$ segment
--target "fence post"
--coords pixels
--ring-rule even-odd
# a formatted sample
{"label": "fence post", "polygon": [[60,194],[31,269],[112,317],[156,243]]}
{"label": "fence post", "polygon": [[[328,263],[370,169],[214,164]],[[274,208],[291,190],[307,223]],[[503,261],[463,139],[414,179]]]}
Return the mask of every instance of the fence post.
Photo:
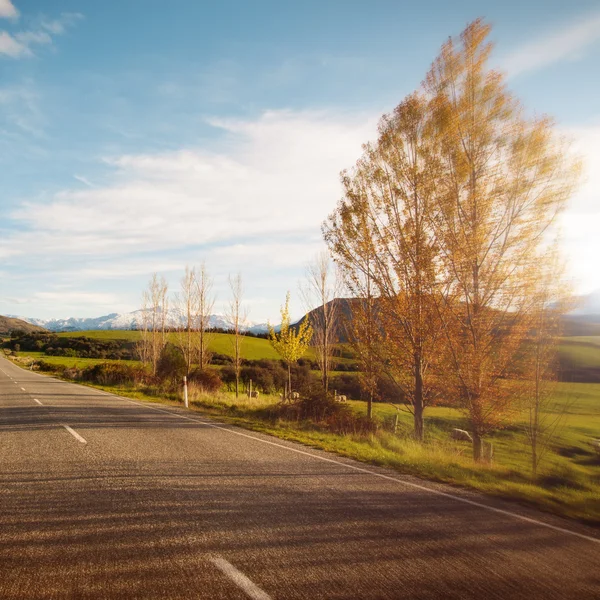
{"label": "fence post", "polygon": [[184,404],[186,408],[189,408],[188,400],[188,396],[187,377],[185,376],[183,377],[184,393]]}

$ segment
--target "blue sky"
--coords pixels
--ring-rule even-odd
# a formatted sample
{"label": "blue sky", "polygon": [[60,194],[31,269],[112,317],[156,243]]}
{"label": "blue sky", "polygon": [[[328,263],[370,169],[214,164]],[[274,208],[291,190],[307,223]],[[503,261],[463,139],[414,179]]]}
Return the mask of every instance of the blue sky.
{"label": "blue sky", "polygon": [[94,316],[137,309],[142,291],[154,270],[164,275],[175,290],[186,264],[205,262],[215,281],[217,308],[228,301],[227,274],[241,272],[251,321],[275,320],[287,289],[292,290],[294,312],[303,312],[296,292],[306,264],[322,248],[320,225],[341,196],[337,173],[357,160],[361,143],[373,138],[377,120],[419,85],[443,41],[480,15],[493,24],[494,64],[508,73],[510,86],[531,113],[550,113],[586,162],[586,177],[564,218],[564,243],[577,291],[600,289],[600,234],[600,7],[597,1],[419,2],[382,1],[224,2],[132,0],[76,1],[0,0],[0,313],[36,317]]}

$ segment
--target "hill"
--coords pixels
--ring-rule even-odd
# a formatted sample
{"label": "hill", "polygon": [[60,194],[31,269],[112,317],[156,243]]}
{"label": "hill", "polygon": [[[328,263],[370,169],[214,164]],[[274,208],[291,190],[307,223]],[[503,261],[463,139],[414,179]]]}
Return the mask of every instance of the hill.
{"label": "hill", "polygon": [[0,316],[0,335],[9,335],[12,331],[19,330],[26,332],[24,333],[42,332],[46,331],[43,327],[37,326],[17,318],[8,317],[4,316]]}

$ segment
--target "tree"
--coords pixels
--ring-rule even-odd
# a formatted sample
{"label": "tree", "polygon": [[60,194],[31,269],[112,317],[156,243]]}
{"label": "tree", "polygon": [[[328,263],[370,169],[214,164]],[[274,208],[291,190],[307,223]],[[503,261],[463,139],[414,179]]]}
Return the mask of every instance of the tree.
{"label": "tree", "polygon": [[305,284],[301,288],[303,299],[308,313],[313,334],[312,343],[316,350],[317,361],[321,372],[321,379],[323,388],[326,393],[329,387],[329,376],[334,345],[337,340],[339,326],[338,297],[341,287],[341,283],[327,252],[320,252],[307,267]]}
{"label": "tree", "polygon": [[199,324],[198,322],[199,304],[197,281],[195,268],[190,269],[187,265],[180,283],[180,293],[175,300],[175,311],[179,322],[177,333],[175,337],[177,347],[183,356],[186,367],[186,375],[189,375],[191,371],[198,341],[198,337],[197,333]]}
{"label": "tree", "polygon": [[212,292],[212,279],[209,275],[206,269],[205,263],[202,264],[196,278],[196,289],[198,301],[198,307],[197,322],[199,334],[198,347],[198,361],[199,367],[202,371],[207,367],[211,360],[211,356],[208,347],[211,337],[209,331],[208,333],[210,316],[214,306],[215,298]]}
{"label": "tree", "polygon": [[191,372],[194,361],[197,361],[201,370],[205,368],[210,361],[210,354],[208,350],[209,335],[207,331],[209,324],[209,319],[214,303],[211,293],[212,282],[206,271],[205,265],[202,264],[199,272],[186,266],[185,274],[181,281],[180,293],[176,296],[175,305],[176,311],[179,321],[179,328],[175,337],[177,346],[184,357],[187,367],[187,375]]}
{"label": "tree", "polygon": [[331,221],[331,229],[324,225],[324,236],[330,247],[339,267],[342,280],[354,298],[349,300],[349,313],[341,319],[348,339],[358,358],[359,366],[359,378],[361,389],[367,398],[367,416],[371,420],[373,404],[382,370],[383,342],[383,332],[379,315],[374,274],[376,263],[374,240],[371,235],[368,225],[368,211],[363,204],[367,195],[358,193],[351,202],[340,204],[338,217]]}
{"label": "tree", "polygon": [[308,319],[304,319],[296,327],[291,326],[289,307],[290,293],[288,292],[286,296],[286,300],[285,304],[281,309],[281,325],[279,333],[275,332],[274,327],[268,324],[269,332],[269,340],[271,344],[285,362],[288,370],[287,396],[290,397],[292,389],[291,368],[305,353],[310,343],[312,336],[312,328]]}
{"label": "tree", "polygon": [[[440,355],[440,331],[435,300],[441,285],[435,238],[431,226],[430,216],[435,202],[437,162],[428,126],[429,104],[423,94],[415,93],[402,102],[391,115],[386,115],[380,120],[378,142],[365,146],[363,155],[352,172],[342,173],[344,196],[324,227],[324,234],[336,261],[342,268],[347,285],[372,300],[374,287],[379,300],[378,325],[385,333],[388,363],[413,413],[415,438],[422,440],[424,433],[424,410],[436,397],[438,389],[434,363]],[[376,334],[371,323],[370,336]]]}
{"label": "tree", "polygon": [[556,391],[558,352],[558,346],[562,330],[562,317],[572,308],[569,299],[569,291],[562,281],[557,251],[556,245],[538,258],[538,276],[533,292],[533,304],[531,325],[527,342],[527,360],[525,364],[524,375],[527,386],[525,393],[525,409],[527,418],[525,426],[531,453],[531,468],[533,476],[537,476],[539,466],[564,423],[567,411],[572,402],[560,402],[556,400]]}
{"label": "tree", "polygon": [[140,321],[138,325],[140,334],[140,339],[136,344],[136,351],[140,360],[144,366],[149,363],[151,358],[150,327],[151,317],[149,307],[149,295],[147,290],[144,290],[142,297],[142,306],[140,312]]}
{"label": "tree", "polygon": [[517,376],[535,305],[532,300],[540,247],[572,191],[578,170],[578,164],[567,157],[565,147],[553,132],[553,124],[549,118],[525,118],[521,105],[506,91],[503,75],[487,67],[491,46],[486,40],[491,28],[479,19],[467,26],[458,40],[450,39],[444,45],[426,77],[425,89],[431,100],[431,134],[439,163],[436,173],[436,206],[431,218],[449,291],[439,304],[441,323],[450,349],[450,361],[447,375],[458,401],[468,416],[474,441],[474,459],[481,459],[482,438],[501,425],[514,409],[515,391],[506,381]]}
{"label": "tree", "polygon": [[235,372],[235,389],[236,399],[239,395],[239,384],[241,364],[241,348],[243,332],[247,318],[247,313],[242,306],[243,291],[241,275],[229,276],[229,283],[232,296],[229,306],[228,317],[233,331],[232,342],[234,353],[234,360],[233,365]]}
{"label": "tree", "polygon": [[163,349],[166,345],[167,329],[166,330],[168,307],[168,299],[167,297],[168,287],[167,283],[162,276],[159,281],[158,275],[154,273],[143,296],[144,314],[149,311],[148,320],[143,322],[148,326],[149,357],[152,364],[153,374],[156,375],[158,362]]}

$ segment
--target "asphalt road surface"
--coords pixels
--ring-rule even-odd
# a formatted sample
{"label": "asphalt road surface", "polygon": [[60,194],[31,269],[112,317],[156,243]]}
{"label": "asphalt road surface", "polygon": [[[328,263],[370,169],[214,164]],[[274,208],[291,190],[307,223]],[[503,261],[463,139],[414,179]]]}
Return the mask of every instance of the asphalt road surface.
{"label": "asphalt road surface", "polygon": [[0,599],[124,598],[299,599],[365,598],[582,599],[600,598],[600,531],[476,494],[427,482],[209,420],[181,409],[140,403],[22,370],[4,359],[0,359]]}

